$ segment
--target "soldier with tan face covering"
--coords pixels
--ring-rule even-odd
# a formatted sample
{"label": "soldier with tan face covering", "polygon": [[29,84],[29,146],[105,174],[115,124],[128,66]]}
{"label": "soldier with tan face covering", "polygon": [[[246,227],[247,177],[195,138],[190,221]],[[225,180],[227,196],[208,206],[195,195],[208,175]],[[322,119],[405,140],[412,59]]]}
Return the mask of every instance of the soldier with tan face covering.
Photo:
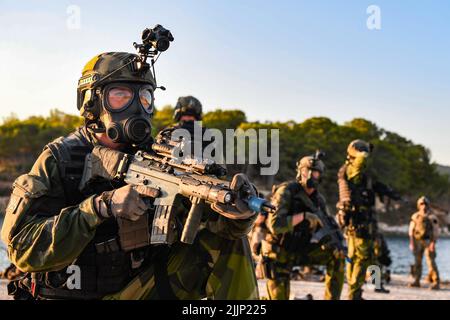
{"label": "soldier with tan face covering", "polygon": [[412,215],[409,227],[410,249],[414,253],[415,263],[412,269],[413,273],[414,281],[408,285],[411,287],[420,287],[420,280],[422,273],[422,263],[423,255],[425,254],[428,271],[428,278],[430,279],[431,285],[430,289],[436,290],[439,289],[440,280],[437,265],[435,260],[436,256],[436,242],[439,235],[439,223],[437,217],[430,212],[430,202],[428,198],[423,196],[418,199],[417,203],[418,211]]}
{"label": "soldier with tan face covering", "polygon": [[346,235],[348,247],[348,255],[352,262],[347,265],[347,280],[349,287],[349,300],[356,300],[362,299],[362,287],[365,281],[366,271],[368,266],[376,262],[375,247],[375,240],[378,233],[377,221],[374,208],[375,204],[375,197],[383,195],[395,200],[400,200],[400,196],[390,188],[384,184],[375,180],[368,169],[367,163],[373,149],[373,145],[363,140],[358,139],[351,142],[348,147],[346,162],[340,169],[338,173],[339,201],[337,204],[338,214],[338,220]]}

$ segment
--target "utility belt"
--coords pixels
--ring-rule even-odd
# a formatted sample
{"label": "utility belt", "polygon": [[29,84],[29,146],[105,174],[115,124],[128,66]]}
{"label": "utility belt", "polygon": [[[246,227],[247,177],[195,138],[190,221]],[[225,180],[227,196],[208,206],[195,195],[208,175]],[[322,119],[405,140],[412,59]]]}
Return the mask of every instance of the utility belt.
{"label": "utility belt", "polygon": [[376,235],[376,223],[373,217],[372,210],[368,207],[362,206],[354,207],[350,210],[346,211],[344,215],[344,226],[346,233],[351,236],[355,236],[359,238],[363,238],[367,239],[372,238]]}
{"label": "utility belt", "polygon": [[291,254],[297,254],[304,249],[306,245],[310,242],[312,236],[310,232],[305,229],[300,230],[296,230],[293,232],[283,234],[279,240],[275,244],[282,248]]}
{"label": "utility belt", "polygon": [[275,260],[265,256],[263,256],[262,259],[261,263],[262,267],[261,269],[263,278],[272,280],[277,279],[283,277],[290,277],[290,268],[288,268],[286,264],[279,263]]}
{"label": "utility belt", "polygon": [[[150,254],[150,248],[144,248],[128,252],[122,250],[117,238],[113,238],[102,242],[89,244],[80,256],[73,264],[74,268],[67,267],[60,271],[52,272],[27,273],[23,278],[9,283],[8,286],[8,294],[14,296],[15,299],[98,299],[106,295],[118,292],[138,274],[147,264]],[[68,287],[70,282],[73,288]]]}
{"label": "utility belt", "polygon": [[282,250],[287,251],[288,255],[298,254],[310,243],[312,235],[308,228],[296,228],[293,232],[289,232],[278,235],[274,235],[270,233],[267,233],[263,242],[262,240],[262,248],[261,250],[263,255],[267,255],[269,254],[271,258],[275,258]]}

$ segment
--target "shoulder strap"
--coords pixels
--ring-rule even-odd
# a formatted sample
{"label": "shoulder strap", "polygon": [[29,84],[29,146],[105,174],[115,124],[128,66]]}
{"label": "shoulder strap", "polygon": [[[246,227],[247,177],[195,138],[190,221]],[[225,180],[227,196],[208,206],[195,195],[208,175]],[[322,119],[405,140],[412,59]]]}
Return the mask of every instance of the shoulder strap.
{"label": "shoulder strap", "polygon": [[300,197],[302,201],[312,212],[316,212],[319,208],[317,207],[306,193],[301,185],[301,184],[296,181],[293,181],[288,184],[287,188],[290,190],[292,198],[294,198],[297,193]]}
{"label": "shoulder strap", "polygon": [[82,127],[66,137],[60,137],[45,146],[44,150],[49,149],[55,159],[56,159],[60,176],[63,182],[66,198],[70,203],[77,200],[75,196],[79,193],[78,187],[83,173],[85,160],[86,155],[92,151],[93,146],[86,137]]}

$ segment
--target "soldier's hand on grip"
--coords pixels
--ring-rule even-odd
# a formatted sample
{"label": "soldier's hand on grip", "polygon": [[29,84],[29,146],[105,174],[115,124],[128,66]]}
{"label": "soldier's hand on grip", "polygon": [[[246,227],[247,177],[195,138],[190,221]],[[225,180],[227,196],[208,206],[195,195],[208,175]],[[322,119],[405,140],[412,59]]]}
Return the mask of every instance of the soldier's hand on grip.
{"label": "soldier's hand on grip", "polygon": [[234,199],[233,204],[225,204],[215,203],[211,206],[213,210],[226,217],[232,219],[246,219],[251,217],[255,215],[256,213],[250,209],[246,201],[249,197],[253,196],[257,197],[257,193],[256,189],[245,174],[239,173],[234,176],[230,184],[230,188],[234,194]]}
{"label": "soldier's hand on grip", "polygon": [[95,202],[97,213],[103,218],[118,217],[133,221],[138,220],[148,209],[148,205],[144,200],[144,198],[155,198],[159,196],[159,191],[158,189],[142,186],[135,186],[127,185],[125,186],[111,191],[105,192],[101,195],[97,197]]}

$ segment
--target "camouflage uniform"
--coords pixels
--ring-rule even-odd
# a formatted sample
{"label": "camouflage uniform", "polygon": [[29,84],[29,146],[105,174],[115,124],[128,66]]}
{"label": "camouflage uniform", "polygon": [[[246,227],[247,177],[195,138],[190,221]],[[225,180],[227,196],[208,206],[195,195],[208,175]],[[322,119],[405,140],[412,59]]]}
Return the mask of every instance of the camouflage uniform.
{"label": "camouflage uniform", "polygon": [[[145,258],[143,264],[133,269],[130,265],[133,258],[130,253],[121,252],[119,248],[111,249],[114,255],[108,256],[95,251],[107,238],[115,239],[117,235],[117,228],[114,221],[102,221],[96,213],[93,204],[94,194],[83,194],[84,199],[77,204],[68,200],[55,157],[48,147],[40,156],[29,173],[18,178],[14,185],[14,189],[2,229],[2,239],[7,243],[9,259],[21,270],[30,274],[30,279],[36,279],[36,296],[52,298],[63,298],[66,292],[68,298],[99,298],[148,299],[156,298],[193,299],[208,297],[219,299],[256,299],[258,296],[252,263],[241,257],[248,257],[250,250],[248,246],[238,245],[226,239],[240,239],[245,237],[252,225],[253,219],[245,221],[229,220],[210,210],[205,212],[204,229],[199,232],[196,242],[191,246],[177,243],[171,247],[161,246],[147,248],[131,253]],[[77,290],[65,290],[65,281],[59,281],[58,291],[47,290],[47,284],[56,279],[52,286],[56,286],[58,280],[67,278],[66,267],[74,263],[81,267],[82,276],[84,269],[87,279],[82,278],[82,292],[78,295]],[[88,260],[93,257],[98,262],[93,265]],[[100,278],[104,273],[109,274],[110,279]],[[32,282],[22,283],[18,287],[26,286]],[[107,285],[109,280],[111,288],[99,288]],[[110,236],[108,229],[116,230]],[[115,275],[118,281],[110,281]],[[99,190],[105,190],[103,186],[99,186]],[[80,130],[84,136],[87,132]]]}
{"label": "camouflage uniform", "polygon": [[[375,259],[374,264],[380,266],[382,274],[382,284],[390,282],[390,272],[389,267],[392,263],[392,261],[387,243],[382,233],[378,232],[375,237],[374,246],[374,255]],[[382,288],[386,293],[388,292],[386,289]]]}
{"label": "camouflage uniform", "polygon": [[264,261],[265,274],[267,278],[267,290],[270,299],[284,300],[289,299],[290,289],[290,273],[293,266],[303,265],[327,265],[327,270],[325,280],[326,289],[325,294],[325,299],[339,299],[342,288],[344,275],[344,262],[342,257],[335,256],[334,252],[330,249],[323,249],[320,245],[310,243],[311,235],[309,222],[305,220],[293,228],[292,221],[293,214],[307,211],[313,213],[319,208],[327,213],[325,198],[316,190],[311,196],[307,195],[303,187],[297,182],[283,183],[273,195],[272,202],[278,208],[275,212],[268,215],[266,224],[269,232],[262,244],[262,254]]}
{"label": "camouflage uniform", "polygon": [[362,299],[362,287],[365,281],[366,271],[369,265],[377,263],[376,248],[375,243],[378,233],[378,226],[374,209],[376,193],[383,197],[385,195],[396,200],[401,199],[394,191],[385,185],[377,181],[373,181],[370,175],[366,173],[366,160],[373,147],[367,142],[360,140],[355,140],[348,146],[348,155],[346,163],[341,167],[338,173],[339,201],[337,205],[338,210],[338,220],[345,232],[348,248],[348,256],[352,262],[347,264],[347,282],[349,286],[349,299]]}
{"label": "camouflage uniform", "polygon": [[[247,237],[220,237],[205,228],[200,231],[194,244],[189,246],[178,243],[171,247],[168,253],[167,273],[171,283],[178,284],[177,290],[177,298],[184,299],[198,299],[206,296],[212,299],[255,299],[259,298],[251,253]],[[155,270],[151,268],[132,282],[122,291],[107,298],[120,299],[126,298],[133,293],[143,277],[148,280],[139,294],[145,294],[147,298],[156,299],[160,298],[158,292],[154,286]],[[201,141],[203,149],[205,144],[200,137],[194,137],[194,121],[182,121],[160,131],[156,139],[172,139],[172,132],[177,129],[185,129],[191,134],[191,138]],[[190,100],[197,102],[193,106],[198,106],[198,99],[190,97],[180,97],[179,101]],[[187,207],[180,210],[180,215],[185,214],[189,208]],[[201,104],[200,106],[197,120],[201,119]],[[178,120],[186,110],[177,113]],[[201,127],[202,134],[208,129]],[[213,227],[214,232],[220,232]]]}
{"label": "camouflage uniform", "polygon": [[431,251],[429,248],[431,243],[437,240],[439,233],[439,223],[437,217],[426,210],[424,211],[420,210],[412,215],[409,230],[409,235],[413,242],[414,248],[413,253],[415,260],[412,270],[414,279],[412,286],[420,286],[420,281],[422,274],[422,263],[423,255],[425,254],[427,266],[429,271],[428,276],[433,288],[438,289],[440,283],[439,274],[436,262],[436,251]]}
{"label": "camouflage uniform", "polygon": [[[87,183],[81,183],[87,168],[85,159],[99,143],[93,133],[104,128],[110,139],[117,138],[117,143],[124,143],[124,152],[134,153],[137,149],[124,139],[136,136],[139,140],[139,148],[150,152],[151,141],[147,139],[151,128],[142,126],[150,121],[152,109],[151,96],[156,85],[150,72],[142,73],[133,62],[137,60],[137,55],[113,52],[96,56],[85,66],[78,88],[78,108],[86,120],[86,125],[64,138],[60,138],[47,145],[29,173],[16,178],[0,236],[7,246],[8,257],[26,276],[19,281],[11,282],[8,286],[8,291],[18,299],[195,299],[207,297],[218,299],[257,299],[258,295],[253,266],[248,260],[250,250],[247,243],[231,241],[245,238],[256,217],[240,220],[231,220],[206,207],[203,214],[202,226],[193,245],[186,245],[177,242],[171,246],[163,245],[147,245],[129,250],[123,249],[122,241],[124,222],[122,218],[106,218],[97,211],[94,201],[106,191],[121,188],[123,183],[98,179]],[[135,128],[125,127],[128,131],[119,132],[126,118],[118,111],[110,113],[98,93],[105,87],[114,87],[118,82],[140,96],[130,102],[129,107],[138,112],[140,117]],[[78,266],[81,272],[81,288],[70,289],[66,282],[71,273],[67,268],[72,265]],[[190,203],[188,199],[177,206],[176,231],[181,231]],[[140,221],[141,227],[147,227],[154,211],[150,210]],[[130,114],[135,120],[137,114]],[[126,230],[133,236],[133,230]]]}

